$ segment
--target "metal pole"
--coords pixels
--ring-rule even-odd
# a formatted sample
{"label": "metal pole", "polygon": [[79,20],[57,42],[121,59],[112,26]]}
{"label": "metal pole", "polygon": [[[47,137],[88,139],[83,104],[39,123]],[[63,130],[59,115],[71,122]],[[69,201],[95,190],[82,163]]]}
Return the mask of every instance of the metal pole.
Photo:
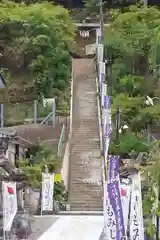
{"label": "metal pole", "polygon": [[4,126],[4,105],[2,104],[0,105],[1,115],[1,128],[5,127]]}
{"label": "metal pole", "polygon": [[45,166],[45,173],[48,174],[49,172],[48,166],[46,164]]}
{"label": "metal pole", "polygon": [[148,124],[147,127],[147,131],[148,135],[147,133],[148,137],[148,142],[150,142],[151,135],[150,130],[150,124]]}
{"label": "metal pole", "polygon": [[34,100],[34,124],[38,123],[37,122],[37,100]]}
{"label": "metal pole", "polygon": [[117,107],[116,112],[116,143],[118,146],[119,142],[119,135],[120,121],[120,109],[121,108]]}
{"label": "metal pole", "polygon": [[148,5],[148,0],[143,0],[144,7],[147,7]]}
{"label": "metal pole", "polygon": [[55,119],[56,111],[55,98],[53,99],[52,108],[52,124],[54,128],[55,126]]}
{"label": "metal pole", "polygon": [[103,41],[103,34],[104,26],[104,22],[103,9],[103,0],[100,0],[100,22],[101,36],[101,44]]}

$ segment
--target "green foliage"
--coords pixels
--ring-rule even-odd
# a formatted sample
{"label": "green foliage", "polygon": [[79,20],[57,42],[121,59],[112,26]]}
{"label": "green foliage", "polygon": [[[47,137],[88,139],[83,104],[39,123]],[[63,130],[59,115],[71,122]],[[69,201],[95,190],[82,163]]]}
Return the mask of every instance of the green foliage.
{"label": "green foliage", "polygon": [[[114,21],[106,28],[105,39],[106,50],[107,55],[106,57],[113,60],[112,65],[114,82],[121,77],[128,75],[144,76],[146,81],[146,75],[150,76],[150,81],[153,82],[154,78],[152,78],[150,74],[155,68],[154,60],[157,55],[155,57],[155,52],[157,52],[157,40],[159,35],[158,30],[159,24],[160,10],[153,7],[149,8],[142,8],[138,6],[131,6],[129,10],[117,15]],[[154,85],[152,82],[152,86]]]}
{"label": "green foliage", "polygon": [[58,171],[60,167],[60,161],[58,157],[55,153],[52,148],[44,144],[39,144],[38,148],[33,151],[33,154],[35,151],[35,156],[33,155],[29,156],[31,157],[27,159],[23,159],[18,163],[20,164],[20,168],[24,171],[27,177],[29,185],[34,188],[40,188],[42,179],[42,173],[44,170],[46,165],[47,166],[50,173],[52,173]]}
{"label": "green foliage", "polygon": [[59,204],[60,211],[61,210],[63,211],[66,210],[66,203],[68,199],[68,194],[64,185],[62,181],[60,182],[55,183],[54,188],[54,200],[58,202]]}
{"label": "green foliage", "polygon": [[84,0],[84,4],[85,12],[89,14],[99,14],[99,2],[96,1],[98,0]]}
{"label": "green foliage", "polygon": [[[71,63],[70,56],[67,50],[66,45],[73,41],[74,33],[75,28],[71,21],[67,10],[59,6],[55,6],[52,4],[46,2],[42,3],[37,3],[29,5],[22,4],[18,4],[11,2],[0,3],[0,16],[1,32],[0,41],[4,41],[5,58],[7,67],[12,66],[10,70],[14,72],[16,68],[20,71],[25,71],[30,77],[31,83],[35,84],[38,96],[51,96],[54,88],[64,90],[68,85],[70,78]],[[1,55],[4,55],[3,50]]]}
{"label": "green foliage", "polygon": [[[42,178],[42,174],[45,170],[45,166],[47,166],[50,173],[56,173],[60,168],[60,160],[53,150],[52,148],[47,145],[43,144],[39,144],[37,149],[32,150],[36,153],[36,154],[27,159],[23,159],[18,163],[20,163],[20,167],[25,173],[27,177],[29,186],[35,189],[40,189],[41,187]],[[54,189],[54,200],[58,202],[60,210],[65,210],[66,202],[67,202],[68,194],[65,187],[63,182],[60,178],[60,174],[54,174],[58,176],[56,178],[55,176]]]}
{"label": "green foliage", "polygon": [[123,12],[117,14],[112,23],[106,28],[106,32],[104,35],[104,39],[106,51],[106,58],[112,59],[111,69],[111,73],[108,77],[108,82],[111,86],[114,93],[114,97],[112,107],[113,116],[117,105],[120,107],[123,121],[128,124],[132,131],[137,132],[147,127],[147,124],[155,124],[159,121],[160,113],[160,106],[158,102],[156,102],[155,107],[145,107],[146,94],[152,97],[160,97],[160,78],[159,80],[160,73],[159,62],[160,64],[159,53],[160,48],[159,45],[160,27],[159,29],[160,10],[154,7],[146,8],[137,5],[129,8]]}
{"label": "green foliage", "polygon": [[132,97],[140,96],[141,95],[143,96],[147,94],[149,95],[153,95],[153,89],[150,88],[149,84],[146,84],[144,77],[131,75],[127,75],[120,77],[116,87],[115,87],[117,94],[118,92],[120,93],[124,92],[125,93]]}
{"label": "green foliage", "polygon": [[113,142],[111,143],[109,151],[110,154],[116,154],[122,156],[127,157],[129,153],[133,150],[137,152],[137,153],[142,152],[148,152],[149,148],[149,145],[141,139],[138,139],[137,136],[131,133],[126,133],[125,135],[121,134],[119,140],[119,144],[117,145]]}

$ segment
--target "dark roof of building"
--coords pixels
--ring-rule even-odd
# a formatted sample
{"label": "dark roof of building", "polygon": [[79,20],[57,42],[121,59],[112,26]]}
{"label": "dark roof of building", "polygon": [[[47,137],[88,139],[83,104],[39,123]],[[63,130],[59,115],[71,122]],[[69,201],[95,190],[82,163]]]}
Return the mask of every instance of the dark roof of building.
{"label": "dark roof of building", "polygon": [[42,124],[28,124],[24,125],[21,125],[4,128],[3,131],[10,132],[16,132],[17,136],[18,137],[14,140],[17,141],[28,148],[31,145],[37,145],[37,142],[49,142],[55,144],[58,142],[61,133],[62,125],[63,124],[57,124],[55,127],[55,129],[52,125]]}

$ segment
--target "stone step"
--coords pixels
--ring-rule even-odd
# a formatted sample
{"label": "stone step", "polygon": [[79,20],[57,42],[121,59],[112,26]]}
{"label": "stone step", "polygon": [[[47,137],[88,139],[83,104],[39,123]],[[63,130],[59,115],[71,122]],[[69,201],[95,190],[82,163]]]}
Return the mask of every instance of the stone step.
{"label": "stone step", "polygon": [[85,133],[83,134],[79,134],[77,133],[76,135],[72,135],[71,139],[71,143],[75,144],[76,143],[81,143],[81,145],[86,145],[88,142],[88,145],[99,143],[100,141],[99,137],[97,137],[95,133],[94,135],[93,133],[89,135],[85,135]]}
{"label": "stone step", "polygon": [[93,158],[99,158],[101,155],[100,147],[98,146],[99,145],[95,146],[92,148],[88,146],[83,147],[85,148],[81,147],[75,147],[77,148],[71,147],[70,150],[70,157],[74,156],[78,159],[80,158],[81,160],[82,156],[82,155],[86,157],[84,158],[89,158],[91,160]]}
{"label": "stone step", "polygon": [[72,128],[72,134],[78,134],[76,133],[82,134],[86,133],[86,136],[90,134],[94,134],[93,133],[97,135],[99,135],[99,126],[96,126],[92,128],[91,126],[77,126],[74,128],[73,129],[74,125]]}
{"label": "stone step", "polygon": [[[95,205],[97,203],[101,203],[102,199],[100,194],[98,195],[97,193],[97,197],[95,197],[92,199],[88,197],[88,196],[83,194],[82,192],[80,196],[80,193],[79,195],[75,195],[72,193],[73,194],[71,202],[78,203],[76,204],[86,203],[88,206],[88,204],[92,205],[91,204]],[[81,198],[83,197],[83,199],[79,199]],[[89,195],[89,193],[87,194]],[[92,195],[93,197],[93,194]]]}
{"label": "stone step", "polygon": [[87,133],[96,132],[96,133],[99,132],[99,126],[97,122],[94,126],[92,126],[91,122],[89,126],[89,124],[84,125],[86,124],[82,125],[84,124],[81,125],[75,124],[72,125],[72,131],[75,132],[81,132],[84,133],[82,132],[87,131]]}
{"label": "stone step", "polygon": [[98,211],[100,210],[96,211],[60,211],[58,215],[76,215],[74,216],[83,215],[98,216],[102,216],[103,215],[103,211]]}
{"label": "stone step", "polygon": [[[101,165],[99,168],[99,171],[96,172],[97,167],[96,163],[93,167],[93,164],[92,167],[90,163],[90,165],[88,164],[87,166],[87,163],[85,168],[85,166],[81,166],[80,164],[80,166],[74,165],[74,166],[70,168],[73,172],[72,174],[73,180],[75,176],[76,177],[79,177],[81,174],[84,179],[84,176],[87,177],[89,176],[90,171],[95,171],[94,176],[95,178],[95,176],[99,176],[100,173],[98,172],[102,169],[100,169]],[[93,169],[90,169],[91,168]]]}
{"label": "stone step", "polygon": [[72,206],[71,210],[74,211],[84,211],[84,210],[89,212],[90,211],[99,211],[99,212],[103,210],[101,206],[99,207],[94,207],[94,209],[91,205],[91,207],[85,207],[84,209],[80,206]]}
{"label": "stone step", "polygon": [[84,138],[78,138],[78,136],[76,140],[76,138],[74,139],[72,138],[70,142],[71,143],[71,147],[73,146],[74,149],[89,148],[93,147],[92,148],[93,150],[95,147],[95,151],[98,148],[100,148],[100,139],[98,138],[89,139],[91,138],[86,139]]}
{"label": "stone step", "polygon": [[94,205],[89,205],[91,204],[86,205],[85,203],[72,203],[71,206],[71,210],[74,211],[85,211],[83,210],[88,211],[101,211],[103,210],[101,204],[102,203],[98,203],[97,205],[97,203]]}
{"label": "stone step", "polygon": [[[81,124],[85,125],[89,125],[90,127],[91,122],[93,126],[96,125],[97,125],[97,116],[99,115],[95,116],[90,116],[90,119],[89,116],[86,120],[86,118],[82,119],[82,118],[77,120],[73,120],[76,118],[76,115],[74,115],[72,120],[72,124],[77,124],[79,126],[83,125]],[[98,114],[98,111],[97,112]]]}
{"label": "stone step", "polygon": [[[88,163],[86,161],[86,165],[84,161],[83,166],[82,163],[82,159],[77,159],[80,160],[78,165],[77,160],[76,163],[72,163],[72,166],[69,168],[72,170],[77,170],[77,173],[80,173],[82,170],[84,173],[84,175],[89,175],[86,173],[92,171],[90,170],[95,170],[96,172],[97,167],[98,166],[100,167],[99,168],[99,172],[97,169],[97,173],[98,175],[101,167],[101,166],[97,165],[97,162],[92,163],[94,164]],[[95,171],[94,175],[96,175],[96,173]],[[76,173],[72,173],[75,175],[76,175]]]}

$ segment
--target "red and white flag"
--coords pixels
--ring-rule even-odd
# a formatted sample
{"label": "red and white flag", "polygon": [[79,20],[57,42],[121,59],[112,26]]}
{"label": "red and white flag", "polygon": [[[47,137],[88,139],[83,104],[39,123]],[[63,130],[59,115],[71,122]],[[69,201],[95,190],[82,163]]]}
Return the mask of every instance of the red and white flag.
{"label": "red and white flag", "polygon": [[129,208],[130,198],[131,190],[131,186],[128,185],[124,183],[122,183],[120,184],[121,194],[122,207],[123,211],[124,222],[126,233],[127,231],[128,222],[129,216]]}
{"label": "red and white flag", "polygon": [[3,219],[4,231],[10,231],[12,224],[14,218],[17,212],[17,198],[16,187],[16,183],[14,182],[2,182],[3,198]]}

